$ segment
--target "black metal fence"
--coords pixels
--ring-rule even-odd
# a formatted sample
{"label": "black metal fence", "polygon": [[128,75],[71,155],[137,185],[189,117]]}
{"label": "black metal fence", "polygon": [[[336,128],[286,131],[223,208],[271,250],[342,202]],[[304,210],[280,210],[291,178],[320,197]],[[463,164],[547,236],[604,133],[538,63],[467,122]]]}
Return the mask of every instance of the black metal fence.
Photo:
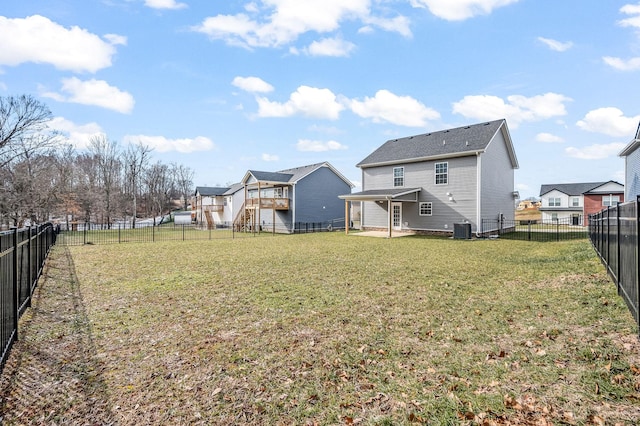
{"label": "black metal fence", "polygon": [[618,293],[625,301],[636,322],[640,327],[640,278],[638,274],[640,246],[638,235],[639,214],[639,201],[637,200],[610,207],[596,214],[589,216],[589,236],[593,246],[617,287]]}
{"label": "black metal fence", "polygon": [[0,233],[0,343],[2,347],[2,355],[0,359],[0,372],[5,362],[13,343],[18,339],[18,321],[23,312],[30,306],[32,297],[50,249],[56,241],[56,229],[51,223]]}
{"label": "black metal fence", "polygon": [[491,219],[482,219],[481,224],[480,236],[485,238],[496,237],[507,239],[511,239],[544,242],[572,240],[577,239],[586,239],[588,236],[588,228],[578,225],[573,225],[568,217],[565,221],[561,219],[557,220],[546,221]]}
{"label": "black metal fence", "polygon": [[217,223],[212,227],[187,224],[179,224],[171,223],[160,226],[146,226],[133,228],[114,223],[109,229],[102,225],[90,223],[79,223],[69,229],[65,226],[61,227],[57,240],[58,244],[70,246],[92,244],[118,244],[132,242],[139,242],[208,240],[253,237],[258,235],[327,232],[344,229],[344,219],[340,222],[333,221],[319,222],[297,222],[293,224],[277,224],[264,222],[259,225],[253,226],[247,225],[241,228],[229,223]]}

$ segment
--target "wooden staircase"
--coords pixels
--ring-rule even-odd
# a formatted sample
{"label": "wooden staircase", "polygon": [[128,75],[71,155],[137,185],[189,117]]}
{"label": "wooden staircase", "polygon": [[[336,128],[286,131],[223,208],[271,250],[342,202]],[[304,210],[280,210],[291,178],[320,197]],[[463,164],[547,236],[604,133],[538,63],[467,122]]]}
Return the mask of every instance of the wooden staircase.
{"label": "wooden staircase", "polygon": [[238,214],[234,220],[233,225],[235,230],[239,232],[247,231],[251,231],[251,226],[254,222],[255,212],[256,214],[256,209],[252,207],[247,207],[243,204]]}
{"label": "wooden staircase", "polygon": [[206,210],[204,211],[207,222],[207,229],[209,229],[210,230],[215,228],[215,223],[212,216],[210,211],[208,210]]}

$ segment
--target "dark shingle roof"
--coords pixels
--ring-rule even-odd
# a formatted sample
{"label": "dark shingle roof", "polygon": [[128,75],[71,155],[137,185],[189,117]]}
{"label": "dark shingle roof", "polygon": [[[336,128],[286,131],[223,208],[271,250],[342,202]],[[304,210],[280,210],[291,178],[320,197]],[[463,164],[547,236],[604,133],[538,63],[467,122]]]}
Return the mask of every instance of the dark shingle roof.
{"label": "dark shingle roof", "polygon": [[592,182],[590,183],[578,183],[556,184],[545,184],[541,185],[540,196],[545,194],[554,190],[561,192],[570,196],[578,196],[589,192],[596,188],[608,183],[610,182]]}
{"label": "dark shingle roof", "polygon": [[253,175],[259,181],[267,182],[296,183],[313,172],[323,167],[327,167],[333,171],[336,175],[342,179],[351,187],[355,186],[337,170],[327,162],[322,162],[309,165],[287,169],[276,172],[270,172],[250,170],[246,173]]}
{"label": "dark shingle roof", "polygon": [[[396,139],[389,140],[360,162],[356,166],[365,167],[380,164],[412,161],[434,157],[458,156],[465,153],[471,154],[484,151],[502,125],[506,125],[506,120],[500,120],[492,121],[445,130]],[[514,165],[518,165],[514,153],[513,158]]]}
{"label": "dark shingle roof", "polygon": [[223,195],[228,189],[229,191],[229,187],[213,187],[197,186],[195,192],[195,193],[199,193],[202,196],[218,196]]}
{"label": "dark shingle roof", "polygon": [[276,172],[270,172],[250,170],[249,171],[257,180],[262,181],[277,182],[281,182],[285,183],[289,182],[293,175],[284,173]]}

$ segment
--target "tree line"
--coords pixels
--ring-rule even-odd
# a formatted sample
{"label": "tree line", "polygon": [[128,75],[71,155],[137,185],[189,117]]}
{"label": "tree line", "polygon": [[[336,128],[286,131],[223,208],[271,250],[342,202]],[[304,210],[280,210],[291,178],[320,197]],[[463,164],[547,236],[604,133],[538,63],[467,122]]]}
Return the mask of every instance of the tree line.
{"label": "tree line", "polygon": [[53,115],[46,105],[29,95],[0,97],[0,215],[0,225],[7,227],[57,220],[68,224],[76,221],[97,223],[109,229],[115,221],[125,221],[135,228],[137,217],[160,217],[173,209],[172,200],[180,200],[183,209],[187,209],[187,201],[192,192],[194,172],[187,167],[174,163],[168,165],[151,159],[152,148],[142,145],[132,144],[124,147],[104,135],[97,135],[90,138],[87,150],[77,151],[65,137],[47,126]]}

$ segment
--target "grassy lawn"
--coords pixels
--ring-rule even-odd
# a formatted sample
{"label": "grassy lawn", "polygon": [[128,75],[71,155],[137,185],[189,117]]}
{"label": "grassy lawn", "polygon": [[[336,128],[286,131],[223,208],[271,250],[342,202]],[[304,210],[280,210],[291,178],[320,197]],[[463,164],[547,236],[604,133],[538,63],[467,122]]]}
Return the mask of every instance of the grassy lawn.
{"label": "grassy lawn", "polygon": [[[402,425],[507,424],[637,424],[640,420],[640,348],[634,321],[587,240],[543,244],[502,240],[459,240],[419,237],[380,239],[325,233],[257,238],[55,248],[44,282],[39,288],[39,300],[22,321],[22,338],[14,349],[0,383],[5,424],[46,423],[86,424],[93,416],[98,424],[320,424]],[[60,369],[49,382],[66,392],[43,401],[30,395],[55,395],[33,379],[27,394],[27,365]]]}

